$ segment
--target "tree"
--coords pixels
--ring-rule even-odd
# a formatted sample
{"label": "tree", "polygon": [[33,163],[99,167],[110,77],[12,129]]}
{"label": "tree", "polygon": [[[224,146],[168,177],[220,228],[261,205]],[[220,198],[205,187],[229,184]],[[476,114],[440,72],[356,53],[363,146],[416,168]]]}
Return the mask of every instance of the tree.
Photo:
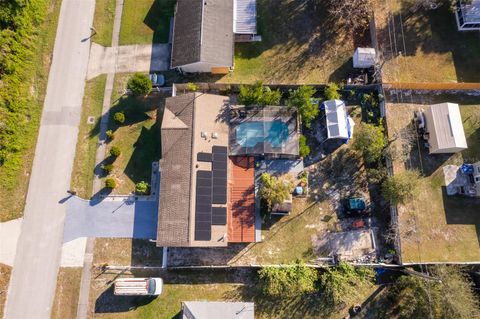
{"label": "tree", "polygon": [[144,74],[140,73],[136,73],[132,76],[131,76],[127,83],[127,88],[131,91],[133,95],[138,96],[142,95],[144,96],[150,93],[152,89],[152,83],[148,76]]}
{"label": "tree", "polygon": [[318,105],[313,103],[312,98],[316,93],[315,87],[309,86],[302,86],[297,89],[289,91],[289,98],[287,102],[288,107],[292,108],[293,107],[297,108],[301,119],[304,125],[308,128],[310,128],[312,122],[317,116],[319,112]]}
{"label": "tree", "polygon": [[321,291],[324,297],[324,300],[331,306],[339,305],[344,302],[349,298],[353,298],[358,295],[358,289],[360,286],[373,283],[374,273],[370,268],[360,267],[355,268],[350,264],[341,261],[337,267],[330,267],[326,268],[324,273],[320,277],[320,283]]}
{"label": "tree", "polygon": [[293,182],[287,178],[281,178],[273,176],[267,173],[263,173],[261,176],[261,184],[260,193],[261,197],[265,200],[269,209],[271,209],[274,204],[280,204],[284,202],[288,198],[292,191],[293,187]]}
{"label": "tree", "polygon": [[110,140],[114,140],[114,138],[115,136],[113,131],[111,130],[107,130],[106,133],[107,138]]}
{"label": "tree", "polygon": [[476,296],[472,289],[472,285],[460,267],[456,266],[439,265],[429,267],[429,274],[439,279],[438,281],[412,276],[402,276],[396,282],[387,292],[386,296],[387,304],[381,309],[385,312],[378,316],[382,318],[390,318],[394,315],[395,318],[403,319],[412,318],[447,318],[456,319],[479,318],[480,316],[478,296]]}
{"label": "tree", "polygon": [[112,178],[107,178],[105,181],[105,187],[109,189],[113,189],[116,188],[116,180]]}
{"label": "tree", "polygon": [[117,123],[122,124],[125,122],[125,116],[123,112],[116,112],[114,115],[114,119]]}
{"label": "tree", "polygon": [[341,96],[339,92],[340,88],[339,87],[336,83],[331,83],[327,84],[324,91],[325,97],[328,100],[338,100],[342,97]]}
{"label": "tree", "polygon": [[121,152],[120,148],[117,146],[112,146],[109,152],[111,156],[116,158],[116,157],[120,156]]}
{"label": "tree", "polygon": [[261,81],[257,81],[252,85],[240,85],[240,92],[238,96],[238,103],[248,106],[253,105],[263,106],[268,105],[279,105],[281,98],[281,94],[280,90],[271,90],[269,86],[264,86]]}
{"label": "tree", "polygon": [[315,284],[318,278],[318,274],[316,269],[311,268],[300,262],[283,267],[278,267],[270,266],[262,268],[258,273],[260,278],[260,284],[264,293],[269,296],[286,298],[293,297],[308,293],[311,293],[315,291]]}
{"label": "tree", "polygon": [[299,155],[304,158],[305,157],[309,155],[311,150],[309,146],[308,146],[306,142],[306,138],[304,135],[300,135],[299,140]]}
{"label": "tree", "polygon": [[408,200],[414,199],[417,195],[420,176],[419,172],[414,170],[405,170],[405,171],[389,177],[383,182],[382,186],[382,190],[383,196],[393,204],[404,204]]}
{"label": "tree", "polygon": [[135,185],[135,192],[138,194],[142,195],[147,193],[149,186],[149,184],[143,181],[141,181]]}
{"label": "tree", "polygon": [[[346,27],[345,29],[346,31],[350,30],[352,32],[356,30],[368,27],[369,21],[372,11],[371,0],[351,0],[345,1],[331,0],[327,0],[328,11],[332,17],[338,22]],[[318,2],[322,0],[313,0]]]}
{"label": "tree", "polygon": [[195,84],[191,82],[190,82],[186,84],[186,87],[188,91],[194,92],[198,90],[198,85]]}
{"label": "tree", "polygon": [[383,128],[382,126],[366,123],[362,123],[360,129],[355,138],[353,146],[355,149],[362,152],[365,160],[368,163],[373,163],[378,161],[382,157],[383,151],[386,145],[385,140]]}

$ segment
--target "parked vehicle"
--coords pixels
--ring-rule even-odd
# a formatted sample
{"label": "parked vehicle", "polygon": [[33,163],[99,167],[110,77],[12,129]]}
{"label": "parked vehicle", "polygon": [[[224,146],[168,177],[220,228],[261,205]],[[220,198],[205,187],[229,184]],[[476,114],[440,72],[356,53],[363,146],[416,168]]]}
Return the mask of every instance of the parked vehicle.
{"label": "parked vehicle", "polygon": [[352,214],[363,215],[368,213],[368,208],[364,198],[359,197],[357,198],[351,198],[347,199],[345,205],[347,214],[352,215]]}
{"label": "parked vehicle", "polygon": [[115,280],[114,285],[114,295],[137,295],[154,296],[162,294],[163,284],[163,280],[160,278],[123,278]]}
{"label": "parked vehicle", "polygon": [[151,73],[153,74],[149,74],[149,77],[152,82],[152,86],[155,87],[160,87],[165,85],[165,79],[164,75],[155,73]]}

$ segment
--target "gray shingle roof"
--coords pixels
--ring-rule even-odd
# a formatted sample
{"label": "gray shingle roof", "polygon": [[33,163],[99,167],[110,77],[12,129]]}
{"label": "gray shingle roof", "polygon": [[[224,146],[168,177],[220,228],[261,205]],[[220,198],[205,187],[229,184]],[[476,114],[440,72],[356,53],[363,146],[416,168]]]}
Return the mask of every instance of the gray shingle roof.
{"label": "gray shingle roof", "polygon": [[172,67],[177,67],[201,61],[216,65],[232,67],[233,63],[234,42],[233,25],[233,0],[178,0],[175,16],[172,56]]}
{"label": "gray shingle roof", "polygon": [[[170,111],[164,112],[163,123],[182,122],[186,125],[172,125],[162,126],[161,134],[162,148],[162,157],[160,161],[160,193],[158,217],[157,240],[157,246],[185,247],[189,245],[189,223],[190,201],[191,168],[192,144],[192,133],[193,115],[195,96],[194,92],[180,96],[167,98],[166,101],[165,109]],[[176,115],[174,119],[164,117]]]}

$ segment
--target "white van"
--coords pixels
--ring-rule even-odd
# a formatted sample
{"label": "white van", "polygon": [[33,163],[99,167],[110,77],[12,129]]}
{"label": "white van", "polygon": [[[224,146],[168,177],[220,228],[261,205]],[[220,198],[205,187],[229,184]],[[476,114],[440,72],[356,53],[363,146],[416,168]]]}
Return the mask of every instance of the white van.
{"label": "white van", "polygon": [[163,285],[163,280],[160,278],[121,278],[114,281],[114,294],[117,295],[152,295],[150,296],[159,295],[162,293]]}

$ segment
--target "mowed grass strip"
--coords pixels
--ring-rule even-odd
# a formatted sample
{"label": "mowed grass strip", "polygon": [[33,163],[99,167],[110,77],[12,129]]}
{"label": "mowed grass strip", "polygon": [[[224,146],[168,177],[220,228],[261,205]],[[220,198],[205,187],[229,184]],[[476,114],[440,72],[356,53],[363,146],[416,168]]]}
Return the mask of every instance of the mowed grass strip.
{"label": "mowed grass strip", "polygon": [[95,12],[93,26],[97,32],[92,39],[95,42],[103,46],[111,46],[114,19],[115,15],[115,10],[116,0],[96,0]]}
{"label": "mowed grass strip", "polygon": [[[72,173],[71,184],[71,188],[76,191],[78,196],[85,199],[91,198],[92,194],[96,152],[99,139],[100,123],[101,118],[104,93],[106,82],[106,75],[102,75],[90,80],[86,84],[81,119],[77,141],[76,152]],[[94,116],[94,124],[87,123],[89,116]]]}
{"label": "mowed grass strip", "polygon": [[3,318],[4,308],[5,303],[9,284],[10,277],[11,275],[12,267],[0,263],[0,318]]}
{"label": "mowed grass strip", "polygon": [[[135,97],[124,94],[129,77],[133,74],[125,73],[121,74],[116,74],[112,96],[113,105],[110,109],[110,115],[108,128],[114,132],[114,140],[109,143],[106,156],[105,163],[112,163],[114,168],[108,177],[113,178],[117,181],[117,187],[113,190],[113,194],[128,194],[134,191],[136,182],[144,181],[150,184],[151,176],[151,166],[153,161],[159,160],[160,156],[160,129],[157,120],[158,109],[162,109],[165,99],[154,92],[147,97]],[[112,158],[108,153],[112,146],[116,146],[120,148],[122,154],[117,158]],[[125,123],[115,123],[114,114],[122,111],[125,115]]]}
{"label": "mowed grass strip", "polygon": [[56,291],[52,309],[52,319],[75,318],[77,313],[77,309],[79,296],[82,268],[78,267],[61,267],[58,274]]}
{"label": "mowed grass strip", "polygon": [[161,43],[167,43],[169,38],[170,24],[170,20],[174,15],[175,0],[125,0],[124,4],[120,35],[120,45],[142,44]]}
{"label": "mowed grass strip", "polygon": [[57,27],[61,4],[61,0],[52,0],[45,20],[39,29],[36,44],[33,67],[28,73],[31,77],[31,84],[29,93],[33,96],[32,103],[25,117],[27,123],[22,138],[25,142],[25,146],[21,152],[22,161],[19,170],[17,166],[11,168],[6,165],[0,168],[0,222],[6,221],[22,217],[35,150],[36,143],[47,85]]}

